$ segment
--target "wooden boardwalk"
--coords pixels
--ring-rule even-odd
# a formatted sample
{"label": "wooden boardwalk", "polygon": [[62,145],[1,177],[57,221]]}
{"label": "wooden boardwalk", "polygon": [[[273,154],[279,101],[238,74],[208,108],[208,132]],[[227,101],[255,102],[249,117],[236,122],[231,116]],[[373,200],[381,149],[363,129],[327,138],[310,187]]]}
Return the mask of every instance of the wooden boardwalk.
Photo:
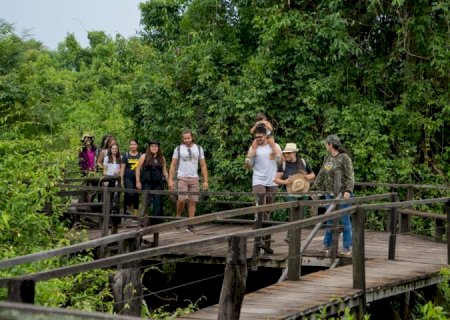
{"label": "wooden boardwalk", "polygon": [[[332,314],[343,308],[344,304],[351,307],[357,305],[362,293],[361,290],[352,289],[352,265],[332,269],[304,275],[299,281],[285,281],[262,289],[246,295],[242,306],[240,319],[285,319],[312,318],[316,315],[321,313],[321,309],[326,308]],[[439,271],[446,264],[424,263],[415,263],[404,261],[371,260],[366,263],[366,280],[367,290],[366,301],[369,302],[439,282]],[[219,306],[215,305],[179,318],[181,319],[217,319]]]}
{"label": "wooden boardwalk", "polygon": [[[395,261],[388,260],[389,232],[365,231],[366,276],[366,301],[371,302],[440,282],[440,269],[447,267],[447,244],[414,235],[397,235],[397,241]],[[311,273],[301,277],[300,281],[285,281],[245,295],[241,311],[241,319],[283,319],[312,318],[324,308],[332,315],[345,306],[358,306],[362,291],[353,288],[352,264],[332,269]],[[191,234],[183,230],[172,230],[160,233],[158,242],[161,246],[203,239],[221,234],[232,234],[251,230],[252,226],[220,224],[197,225],[197,234]],[[214,246],[202,247],[181,253],[174,253],[158,259],[182,259],[187,262],[224,263],[228,248],[228,242]],[[257,264],[272,267],[285,267],[288,254],[288,246],[284,240],[285,232],[272,235],[272,247],[274,254],[260,256]],[[324,232],[320,231],[313,240],[303,256],[303,265],[328,266],[333,262],[320,251]],[[219,305],[214,305],[191,314],[181,317],[185,319],[217,319]],[[247,249],[249,268],[253,249],[253,241],[249,239]],[[302,239],[308,235],[308,230],[302,230]],[[153,236],[146,236],[150,241]],[[342,245],[341,238],[338,245]],[[345,259],[349,257],[338,256]]]}

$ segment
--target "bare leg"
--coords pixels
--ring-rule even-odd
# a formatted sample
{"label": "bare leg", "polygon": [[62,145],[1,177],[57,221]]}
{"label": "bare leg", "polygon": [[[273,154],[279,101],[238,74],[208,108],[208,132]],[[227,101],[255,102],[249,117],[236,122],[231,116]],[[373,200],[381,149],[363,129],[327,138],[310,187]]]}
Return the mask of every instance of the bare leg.
{"label": "bare leg", "polygon": [[196,209],[196,202],[192,201],[188,201],[188,214],[189,218],[191,218],[195,217]]}
{"label": "bare leg", "polygon": [[185,200],[178,200],[177,203],[176,217],[181,217],[182,214],[184,210],[185,206]]}

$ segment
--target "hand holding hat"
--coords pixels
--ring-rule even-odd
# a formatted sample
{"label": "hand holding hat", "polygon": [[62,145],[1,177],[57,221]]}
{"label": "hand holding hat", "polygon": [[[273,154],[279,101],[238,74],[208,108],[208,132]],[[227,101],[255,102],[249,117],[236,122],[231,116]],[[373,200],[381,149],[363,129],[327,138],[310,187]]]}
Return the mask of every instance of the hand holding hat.
{"label": "hand holding hat", "polygon": [[300,173],[294,175],[289,178],[292,182],[291,184],[287,185],[287,192],[291,193],[308,192],[308,191],[310,187],[310,182],[305,178],[305,174],[304,173]]}

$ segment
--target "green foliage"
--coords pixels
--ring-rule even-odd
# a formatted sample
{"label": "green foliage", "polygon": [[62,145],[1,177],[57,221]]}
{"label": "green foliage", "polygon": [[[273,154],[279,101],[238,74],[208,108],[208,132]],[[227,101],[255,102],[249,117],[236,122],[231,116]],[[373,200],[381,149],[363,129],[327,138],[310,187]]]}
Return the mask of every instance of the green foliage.
{"label": "green foliage", "polygon": [[443,320],[448,319],[447,314],[447,312],[444,312],[443,307],[434,305],[431,301],[430,301],[420,307],[421,316],[420,314],[420,319],[427,320]]}
{"label": "green foliage", "polygon": [[312,4],[238,1],[169,1],[159,0],[141,4],[144,39],[157,49],[143,64],[146,72],[139,75],[130,97],[136,101],[126,114],[138,115],[134,131],[141,137],[158,137],[169,154],[178,141],[180,132],[185,126],[194,129],[207,153],[208,164],[217,185],[211,188],[241,191],[250,189],[250,173],[242,169],[243,156],[251,141],[248,131],[257,112],[264,111],[275,126],[275,138],[278,143],[297,142],[303,154],[317,170],[325,153],[321,140],[329,133],[336,132],[343,138],[353,157],[357,181],[448,183],[450,175],[448,144],[445,140],[449,125],[449,74],[444,72],[450,60],[445,44],[449,36],[447,25],[449,18],[448,6],[443,0],[435,3],[371,2],[351,6],[339,1]]}
{"label": "green foliage", "polygon": [[170,312],[165,310],[165,306],[152,311],[148,309],[148,307],[144,301],[144,304],[143,311],[141,315],[142,317],[154,319],[174,319],[180,316],[186,315],[196,311],[198,310],[198,304],[204,297],[202,297],[194,303],[190,301],[186,301],[189,303],[188,304],[185,308],[178,308],[174,311]]}

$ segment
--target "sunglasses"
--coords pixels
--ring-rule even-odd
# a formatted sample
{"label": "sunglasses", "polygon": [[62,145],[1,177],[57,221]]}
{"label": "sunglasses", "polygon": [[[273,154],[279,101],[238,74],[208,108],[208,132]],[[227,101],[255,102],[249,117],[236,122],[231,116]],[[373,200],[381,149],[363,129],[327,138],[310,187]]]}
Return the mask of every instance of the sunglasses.
{"label": "sunglasses", "polygon": [[263,139],[264,136],[262,135],[257,135],[259,136],[255,136],[255,139]]}

